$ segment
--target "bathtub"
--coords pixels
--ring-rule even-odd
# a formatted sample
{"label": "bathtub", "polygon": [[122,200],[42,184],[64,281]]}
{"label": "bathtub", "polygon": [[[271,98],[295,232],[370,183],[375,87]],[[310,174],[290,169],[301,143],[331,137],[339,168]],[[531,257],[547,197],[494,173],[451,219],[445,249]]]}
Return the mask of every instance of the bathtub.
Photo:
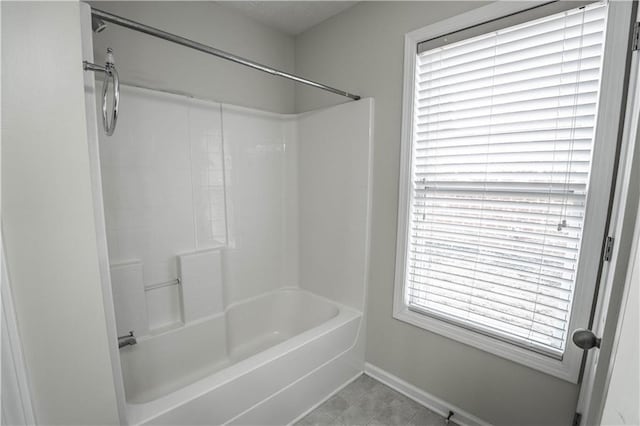
{"label": "bathtub", "polygon": [[129,424],[183,425],[246,424],[287,424],[303,414],[328,395],[362,371],[362,357],[357,355],[357,345],[362,317],[360,312],[300,289],[281,289],[229,306],[224,313],[177,329],[139,339],[138,344],[120,350]]}

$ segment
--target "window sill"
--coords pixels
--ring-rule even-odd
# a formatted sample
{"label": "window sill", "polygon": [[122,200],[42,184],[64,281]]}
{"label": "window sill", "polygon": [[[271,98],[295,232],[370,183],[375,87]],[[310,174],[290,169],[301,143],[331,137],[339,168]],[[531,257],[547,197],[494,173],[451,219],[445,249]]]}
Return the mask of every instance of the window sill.
{"label": "window sill", "polygon": [[434,333],[517,363],[573,383],[577,383],[580,363],[570,359],[559,360],[493,337],[488,336],[430,316],[410,310],[403,302],[394,306],[393,318]]}

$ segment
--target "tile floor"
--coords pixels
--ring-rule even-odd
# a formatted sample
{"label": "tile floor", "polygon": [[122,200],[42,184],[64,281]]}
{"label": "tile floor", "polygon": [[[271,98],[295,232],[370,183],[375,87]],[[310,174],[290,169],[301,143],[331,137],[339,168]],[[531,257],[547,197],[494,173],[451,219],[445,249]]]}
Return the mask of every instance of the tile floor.
{"label": "tile floor", "polygon": [[[331,426],[335,425],[346,426],[442,426],[446,425],[445,419],[438,414],[426,408],[376,380],[363,374],[295,424],[297,426]],[[451,421],[448,426],[455,426],[455,422]]]}

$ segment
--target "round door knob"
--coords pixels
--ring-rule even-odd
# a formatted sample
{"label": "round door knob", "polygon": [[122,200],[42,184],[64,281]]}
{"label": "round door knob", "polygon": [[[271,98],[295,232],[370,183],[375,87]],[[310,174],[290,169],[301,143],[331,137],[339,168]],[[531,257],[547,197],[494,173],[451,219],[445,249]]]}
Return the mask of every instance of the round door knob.
{"label": "round door knob", "polygon": [[594,333],[590,330],[584,329],[576,329],[572,335],[572,339],[575,345],[585,350],[591,349],[595,347],[600,348],[601,342],[601,338],[596,337]]}

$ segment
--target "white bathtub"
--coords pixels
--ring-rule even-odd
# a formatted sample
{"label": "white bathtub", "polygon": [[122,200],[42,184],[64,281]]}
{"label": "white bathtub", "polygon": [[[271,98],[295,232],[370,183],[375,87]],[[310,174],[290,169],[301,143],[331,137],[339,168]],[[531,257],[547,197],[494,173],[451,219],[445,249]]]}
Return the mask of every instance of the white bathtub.
{"label": "white bathtub", "polygon": [[175,330],[140,339],[137,345],[121,349],[121,360],[130,424],[203,425],[226,424],[284,424],[289,423],[362,370],[360,357],[354,354],[361,321],[361,313],[305,291],[297,289],[281,289],[230,306],[225,313]]}

